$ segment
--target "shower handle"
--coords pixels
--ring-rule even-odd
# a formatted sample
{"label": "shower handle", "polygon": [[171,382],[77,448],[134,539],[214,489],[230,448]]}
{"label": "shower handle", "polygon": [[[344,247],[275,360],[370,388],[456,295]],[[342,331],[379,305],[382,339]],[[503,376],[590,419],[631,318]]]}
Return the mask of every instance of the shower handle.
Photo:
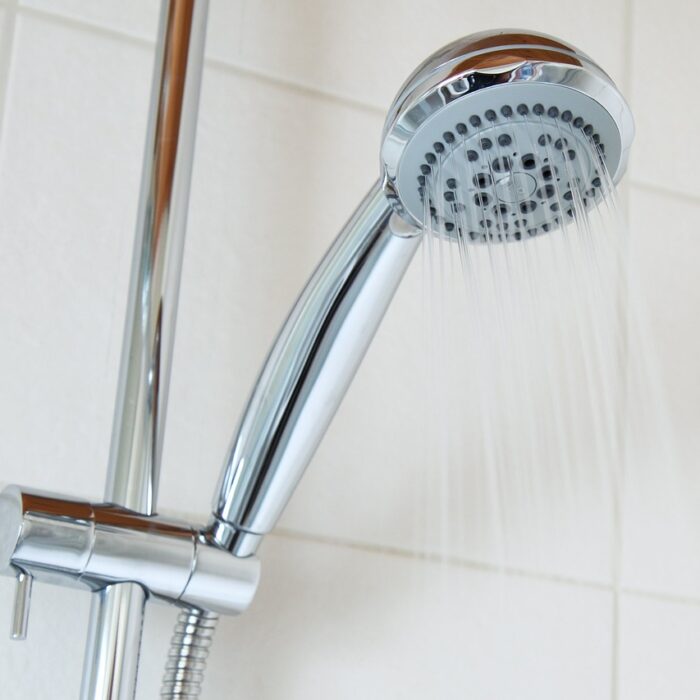
{"label": "shower handle", "polygon": [[241,557],[253,554],[263,536],[273,528],[333,417],[421,240],[422,229],[407,223],[394,209],[392,189],[380,180],[375,184],[341,232],[302,292],[280,332],[254,386],[226,459],[216,492],[209,536],[218,545]]}

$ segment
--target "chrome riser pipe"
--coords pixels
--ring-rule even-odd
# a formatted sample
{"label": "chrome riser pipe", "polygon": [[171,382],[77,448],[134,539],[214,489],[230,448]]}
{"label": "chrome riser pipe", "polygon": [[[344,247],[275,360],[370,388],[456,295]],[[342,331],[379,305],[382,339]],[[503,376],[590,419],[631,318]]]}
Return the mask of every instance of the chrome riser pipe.
{"label": "chrome riser pipe", "polygon": [[89,661],[88,674],[84,675],[81,696],[81,700],[122,699],[134,699],[136,692],[142,631],[147,597],[146,591],[137,584],[128,583],[109,586],[95,594],[89,620],[86,657]]}
{"label": "chrome riser pipe", "polygon": [[[130,287],[107,480],[104,500],[146,515],[155,514],[175,327],[205,42],[208,0],[163,0],[157,46]],[[83,672],[82,700],[132,700],[135,691],[145,594],[132,584],[118,584],[93,599],[88,643]]]}
{"label": "chrome riser pipe", "polygon": [[171,0],[163,3],[155,62],[149,121],[147,134],[129,293],[105,499],[143,514],[154,514],[156,507],[184,245],[203,61],[208,0]]}

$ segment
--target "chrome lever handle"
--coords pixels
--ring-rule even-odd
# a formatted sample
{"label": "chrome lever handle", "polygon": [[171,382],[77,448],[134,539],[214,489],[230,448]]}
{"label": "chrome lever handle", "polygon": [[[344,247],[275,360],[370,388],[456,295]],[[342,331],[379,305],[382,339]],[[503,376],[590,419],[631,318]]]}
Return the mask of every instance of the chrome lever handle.
{"label": "chrome lever handle", "polygon": [[18,568],[17,572],[14,605],[11,623],[11,632],[10,636],[12,640],[22,641],[26,639],[27,633],[33,579],[32,575]]}

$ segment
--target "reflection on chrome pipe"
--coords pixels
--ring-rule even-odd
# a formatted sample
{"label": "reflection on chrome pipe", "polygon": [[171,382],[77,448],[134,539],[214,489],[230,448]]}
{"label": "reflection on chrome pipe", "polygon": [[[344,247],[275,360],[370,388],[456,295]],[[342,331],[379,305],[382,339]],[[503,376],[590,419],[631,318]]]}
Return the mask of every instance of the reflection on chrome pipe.
{"label": "reflection on chrome pipe", "polygon": [[[132,582],[107,587],[94,595],[89,623],[81,700],[132,700],[135,696],[144,611],[147,595],[142,587]],[[92,652],[100,649],[100,653]]]}
{"label": "reflection on chrome pipe", "polygon": [[[131,279],[105,495],[105,501],[148,515],[155,513],[178,298],[205,41],[208,0],[163,0],[155,56],[154,72]],[[145,593],[136,584],[118,584],[93,599],[81,697],[85,700],[132,700],[135,691]]]}
{"label": "reflection on chrome pipe", "polygon": [[160,31],[162,39],[157,48],[150,119],[148,129],[127,313],[105,500],[145,514],[155,512],[181,270],[206,30],[207,0],[172,0],[164,3]]}
{"label": "reflection on chrome pipe", "polygon": [[381,186],[377,183],[352,217],[306,286],[274,344],[250,398],[227,457],[218,486],[210,535],[216,542],[240,557],[254,553],[261,537],[273,528],[334,415],[420,241],[419,229],[411,227],[395,214]]}

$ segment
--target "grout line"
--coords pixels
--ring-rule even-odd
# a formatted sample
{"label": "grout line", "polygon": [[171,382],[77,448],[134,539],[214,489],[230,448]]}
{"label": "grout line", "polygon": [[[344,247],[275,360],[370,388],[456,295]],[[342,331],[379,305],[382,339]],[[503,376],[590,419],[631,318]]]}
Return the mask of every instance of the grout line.
{"label": "grout line", "polygon": [[9,85],[13,51],[15,30],[17,13],[19,9],[18,4],[19,0],[12,0],[1,6],[4,10],[4,20],[0,28],[0,148],[2,144],[6,110],[7,93]]}
{"label": "grout line", "polygon": [[696,607],[700,607],[700,599],[692,596],[677,594],[669,594],[656,591],[650,591],[631,587],[620,589],[625,596],[666,603]]}
{"label": "grout line", "polygon": [[[385,108],[342,94],[329,92],[323,89],[271,74],[252,67],[205,55],[205,67],[256,80],[278,88],[339,104],[374,115],[383,117],[387,114]],[[154,40],[125,31],[80,18],[56,13],[43,9],[22,6],[17,9],[24,14],[38,18],[80,31],[89,31],[108,38],[132,44],[141,48],[151,49],[155,46]]]}
{"label": "grout line", "polygon": [[631,95],[633,76],[634,34],[634,7],[633,0],[623,0],[623,19],[624,29],[623,52],[623,76],[622,74],[623,89],[628,96]]}
{"label": "grout line", "polygon": [[[207,57],[204,62],[207,67],[251,79],[255,79],[272,86],[311,97],[326,100],[381,117],[386,116],[386,110],[380,106],[337,93],[332,93],[319,88],[270,74],[251,67],[233,63],[217,58]],[[18,0],[14,0],[9,6],[26,15],[33,16],[82,31],[91,31],[114,40],[125,41],[141,48],[154,48],[154,40],[79,18],[67,16],[36,8],[22,6],[17,8]],[[632,70],[632,55],[633,46],[631,25],[633,10],[633,0],[624,0],[626,33],[624,55],[625,55],[622,81],[625,85],[625,91],[629,94]],[[633,178],[628,178],[628,185],[695,204],[700,204],[700,196],[685,193]],[[624,189],[625,207],[629,215],[629,186]],[[0,82],[0,101],[2,96]]]}
{"label": "grout line", "polygon": [[[622,591],[621,580],[623,538],[622,494],[625,476],[624,472],[626,459],[627,442],[624,436],[621,441],[620,464],[620,473],[614,493],[615,505],[615,522],[614,526],[615,544],[615,552],[613,576],[613,590],[611,620],[611,647],[610,692],[611,700],[618,700],[620,691],[620,657],[621,653],[620,616]],[[623,67],[622,84],[623,92],[631,99],[633,76],[633,0],[623,0]],[[631,185],[635,184],[630,180],[622,192],[626,229],[631,219]],[[629,322],[625,312],[623,335],[624,341],[623,358],[624,366],[627,367],[629,356]],[[623,375],[623,384],[622,407],[624,417],[628,408],[627,393],[629,376],[626,370]],[[620,289],[621,301],[626,311],[628,307],[629,285],[625,270],[625,286]]]}
{"label": "grout line", "polygon": [[[613,488],[614,508],[614,540],[612,568],[612,606],[610,624],[611,645],[610,674],[610,700],[618,700],[620,683],[620,614],[622,590],[621,585],[622,552],[623,544],[622,521],[622,493],[624,481],[624,469],[627,447],[625,437],[621,436],[620,444],[618,477]],[[631,96],[633,64],[632,60],[633,34],[633,0],[623,0],[623,73],[621,77],[623,94]],[[626,222],[631,219],[631,188],[627,185],[622,192],[623,205]],[[624,345],[622,359],[626,368],[629,355],[629,325],[625,317],[623,333]],[[624,417],[627,407],[625,400],[627,393],[627,372],[623,372],[622,412]],[[628,293],[627,285],[620,288],[618,301],[623,304],[623,308],[627,309]]]}
{"label": "grout line", "polygon": [[614,585],[612,593],[611,632],[611,655],[610,678],[610,694],[611,700],[618,700],[619,692],[620,627],[620,613],[621,591],[618,585]]}
{"label": "grout line", "polygon": [[[612,473],[617,475],[613,488],[613,505],[614,513],[613,532],[614,538],[612,568],[612,592],[610,628],[610,646],[611,650],[610,671],[610,700],[619,700],[620,620],[621,579],[623,538],[622,493],[624,481],[624,469],[626,454],[626,440],[624,434],[620,436],[618,456],[619,471]],[[623,72],[621,77],[623,93],[629,96],[632,82],[632,0],[623,0]],[[622,350],[623,368],[627,367],[629,356],[629,326],[625,313],[624,326],[622,334],[624,346]],[[630,205],[631,201],[630,186],[625,186],[622,193],[625,221],[629,222],[631,216]],[[626,401],[628,382],[627,371],[622,374],[623,379],[620,409],[624,417],[627,408]],[[627,284],[618,288],[618,302],[627,310],[628,294]]]}
{"label": "grout line", "polygon": [[[613,592],[613,584],[605,583],[569,576],[533,571],[522,568],[505,566],[472,560],[454,555],[444,556],[438,553],[418,552],[405,547],[393,546],[351,540],[343,537],[316,534],[286,527],[277,527],[267,537],[276,538],[340,548],[369,554],[382,555],[431,564],[441,564],[483,572],[501,574],[531,580],[551,583],[601,592]],[[620,586],[619,593],[623,596],[639,598],[661,602],[700,607],[700,593],[696,596],[672,593],[630,586]],[[159,511],[159,515],[190,523],[195,528],[203,528],[206,518],[188,511],[167,508]]]}
{"label": "grout line", "polygon": [[[444,564],[460,568],[466,568],[489,573],[503,573],[511,576],[571,586],[575,586],[603,592],[613,590],[610,584],[563,575],[532,571],[522,568],[505,566],[472,560],[454,555],[444,555],[427,551],[419,552],[403,547],[377,544],[369,542],[354,541],[346,538],[312,533],[285,527],[276,527],[269,536],[296,541],[326,545],[372,554],[376,554],[429,563]],[[191,523],[196,529],[203,521],[201,517],[190,512],[176,510],[162,509],[158,514]],[[700,597],[696,603],[700,605]]]}
{"label": "grout line", "polygon": [[[627,445],[624,435],[620,442],[618,478],[613,488],[614,508],[614,536],[612,582],[612,606],[610,624],[611,645],[610,676],[610,700],[618,700],[620,681],[620,621],[622,549],[623,545],[622,526],[622,491],[624,480],[624,469]],[[624,93],[630,97],[631,92],[633,67],[632,58],[633,25],[632,18],[633,9],[632,0],[623,0],[623,62],[622,87]],[[631,215],[631,189],[628,185],[622,190],[623,205],[626,221],[629,222]],[[625,368],[629,357],[629,325],[625,317],[623,333],[624,345],[622,358]],[[624,417],[627,407],[626,401],[628,379],[627,372],[623,372],[622,412]],[[627,309],[628,290],[626,285],[620,288],[618,301]]]}
{"label": "grout line", "polygon": [[[623,0],[623,72],[621,77],[623,94],[627,96],[628,102],[631,100],[631,95],[633,76],[633,0]],[[630,216],[630,192],[628,186],[622,190],[622,196],[625,213],[628,220]]]}
{"label": "grout line", "polygon": [[680,200],[693,205],[700,205],[700,196],[691,194],[676,190],[652,183],[635,179],[630,179],[629,184],[633,187],[644,190],[648,192],[669,197]]}
{"label": "grout line", "polygon": [[104,24],[87,20],[77,17],[30,6],[23,5],[17,9],[24,15],[36,18],[81,31],[89,31],[101,36],[135,45],[141,48],[154,48],[155,40],[110,27]]}
{"label": "grout line", "polygon": [[[356,542],[343,538],[314,534],[283,527],[274,529],[271,535],[282,539],[327,545],[363,552],[439,564],[445,563],[451,566],[489,573],[497,573],[530,580],[553,583],[561,585],[582,588],[593,591],[614,593],[614,584],[603,583],[574,577],[533,571],[522,568],[504,566],[471,560],[457,556],[444,556],[431,552],[419,553],[406,548]],[[618,592],[621,596],[627,596],[676,604],[700,607],[700,597],[651,590],[627,586],[620,586]]]}
{"label": "grout line", "polygon": [[370,553],[436,564],[446,564],[458,568],[463,568],[490,573],[500,573],[515,577],[577,587],[604,592],[613,590],[609,584],[562,575],[531,571],[523,568],[505,566],[472,560],[454,555],[443,555],[438,553],[424,552],[416,552],[406,548],[365,543],[360,543],[342,538],[313,534],[287,528],[276,528],[272,534],[281,538],[339,547]]}
{"label": "grout line", "polygon": [[218,58],[208,57],[205,62],[207,66],[226,72],[232,73],[243,77],[252,78],[276,87],[281,88],[307,96],[323,99],[332,103],[339,104],[383,118],[386,114],[387,110],[367,102],[337,93],[328,92],[320,88],[293,81],[240,64],[234,64]]}

